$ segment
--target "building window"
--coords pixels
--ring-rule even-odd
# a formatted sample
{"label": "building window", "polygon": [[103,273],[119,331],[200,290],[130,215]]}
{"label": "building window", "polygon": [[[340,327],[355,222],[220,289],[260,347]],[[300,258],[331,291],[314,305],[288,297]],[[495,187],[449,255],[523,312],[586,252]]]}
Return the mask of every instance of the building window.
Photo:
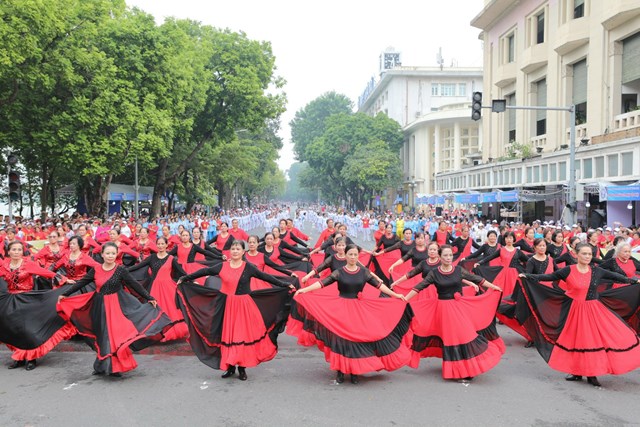
{"label": "building window", "polygon": [[462,97],[466,96],[466,83],[459,83],[458,86],[458,96]]}
{"label": "building window", "polygon": [[633,152],[626,152],[621,154],[622,171],[622,175],[624,176],[633,175]]}
{"label": "building window", "polygon": [[[537,106],[542,107],[547,107],[547,88],[546,79],[542,79],[536,83],[537,102]],[[546,135],[546,120],[547,110],[536,110],[536,136]]]}
{"label": "building window", "polygon": [[559,172],[560,180],[566,180],[567,178],[567,167],[566,162],[559,162],[558,164],[559,168]]}
{"label": "building window", "polygon": [[575,19],[583,17],[584,15],[585,0],[574,0],[573,17]]}
{"label": "building window", "polygon": [[595,176],[596,178],[600,178],[604,177],[604,159],[603,155],[595,158]]}
{"label": "building window", "polygon": [[588,179],[593,177],[592,163],[592,159],[584,159],[583,162],[583,166],[582,171],[583,169],[583,174],[582,178]]}
{"label": "building window", "polygon": [[439,96],[439,84],[435,83],[432,83],[431,88],[431,95],[434,96]]}
{"label": "building window", "polygon": [[441,87],[441,95],[444,96],[455,96],[456,94],[456,84],[442,84]]}
{"label": "building window", "polygon": [[545,16],[544,12],[542,12],[536,16],[536,44],[539,44],[544,43],[544,34]]}
{"label": "building window", "polygon": [[541,170],[541,181],[545,182],[548,181],[548,169],[549,169],[548,165],[542,165]]}
{"label": "building window", "polygon": [[572,98],[572,102],[575,106],[576,110],[576,126],[587,122],[587,65],[586,58],[572,65],[573,71]]}
{"label": "building window", "polygon": [[511,63],[515,61],[515,33],[513,33],[508,36],[507,37],[507,56],[506,61],[507,63]]}
{"label": "building window", "polygon": [[607,156],[608,170],[608,176],[613,177],[618,176],[618,156],[616,153],[615,155],[611,155]]}
{"label": "building window", "polygon": [[557,181],[557,173],[556,164],[552,164],[550,167],[549,172],[549,181],[554,182],[552,181]]}
{"label": "building window", "polygon": [[[507,138],[507,142],[511,143],[516,141],[516,109],[510,109],[506,111],[508,120],[507,125],[507,129],[508,133]],[[512,93],[506,97],[507,105],[511,106],[515,106],[516,102],[516,94]]]}

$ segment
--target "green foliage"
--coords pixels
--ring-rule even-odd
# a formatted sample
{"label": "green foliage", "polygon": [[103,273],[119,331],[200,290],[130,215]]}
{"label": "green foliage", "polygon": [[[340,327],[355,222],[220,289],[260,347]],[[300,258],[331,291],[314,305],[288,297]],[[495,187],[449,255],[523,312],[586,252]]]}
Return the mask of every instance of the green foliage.
{"label": "green foliage", "polygon": [[294,152],[297,159],[302,162],[308,160],[307,150],[314,140],[322,136],[326,128],[327,119],[334,114],[351,114],[353,109],[353,103],[347,96],[332,92],[328,92],[312,101],[302,109],[296,112],[295,117],[290,121],[291,133],[291,139],[294,146]]}
{"label": "green foliage", "polygon": [[[285,81],[274,74],[275,60],[269,43],[250,40],[245,34],[212,28],[193,21],[170,19],[157,26],[152,16],[138,9],[127,9],[122,0],[6,0],[0,4],[0,115],[0,144],[17,152],[31,176],[37,177],[42,206],[49,206],[53,188],[73,183],[80,188],[92,214],[101,213],[108,184],[119,177],[130,179],[133,162],[139,160],[143,183],[155,185],[154,206],[158,214],[160,195],[168,188],[181,191],[184,199],[212,200],[213,193],[242,179],[253,193],[265,190],[259,178],[278,180],[274,162],[282,142],[274,134],[286,100],[280,91]],[[235,150],[231,165],[218,169],[205,166],[215,156],[228,156],[228,150]],[[235,131],[239,129],[246,129],[261,137],[247,145],[239,145]]]}
{"label": "green foliage", "polygon": [[322,114],[322,111],[316,111],[316,117],[324,117],[324,121],[314,127],[301,121],[297,124],[316,137],[305,147],[305,157],[310,168],[299,174],[301,184],[311,191],[321,190],[323,197],[335,201],[348,199],[358,207],[363,208],[370,197],[397,183],[400,176],[400,163],[398,153],[403,143],[403,135],[398,123],[383,114],[373,117],[360,113],[353,114],[347,113]]}

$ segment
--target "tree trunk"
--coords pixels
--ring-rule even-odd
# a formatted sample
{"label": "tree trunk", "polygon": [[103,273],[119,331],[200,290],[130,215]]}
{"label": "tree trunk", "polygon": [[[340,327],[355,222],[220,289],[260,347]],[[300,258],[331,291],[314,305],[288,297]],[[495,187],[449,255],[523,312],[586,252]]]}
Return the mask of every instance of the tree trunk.
{"label": "tree trunk", "polygon": [[42,223],[46,222],[47,215],[48,197],[48,188],[47,190],[48,182],[48,165],[44,164],[41,171],[41,178],[42,184],[40,193],[41,215],[40,214]]}
{"label": "tree trunk", "polygon": [[154,186],[154,188],[150,214],[152,218],[155,218],[161,216],[161,199],[164,194],[166,190],[166,174],[169,161],[168,158],[162,160],[159,165]]}

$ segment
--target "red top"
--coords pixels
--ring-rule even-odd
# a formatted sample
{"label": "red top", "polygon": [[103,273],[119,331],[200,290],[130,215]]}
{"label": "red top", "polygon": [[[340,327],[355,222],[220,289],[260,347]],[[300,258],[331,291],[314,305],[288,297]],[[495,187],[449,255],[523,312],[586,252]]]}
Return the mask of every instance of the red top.
{"label": "red top", "polygon": [[[240,240],[247,241],[249,237],[249,236],[244,230],[239,228],[237,229],[230,228],[228,231],[229,234],[234,237],[235,240]],[[222,248],[217,248],[220,249]]]}
{"label": "red top", "polygon": [[64,250],[61,246],[57,252],[53,252],[49,245],[45,245],[38,253],[33,256],[34,260],[38,262],[42,266],[48,267],[53,264],[59,261],[68,251]]}
{"label": "red top", "polygon": [[237,268],[232,268],[229,262],[224,262],[219,275],[221,282],[221,286],[220,291],[225,294],[229,295],[233,295],[235,294],[238,283],[246,265],[243,261],[241,266]]}
{"label": "red top", "polygon": [[47,278],[53,278],[57,275],[54,272],[41,267],[35,262],[24,259],[21,265],[16,269],[11,269],[10,266],[11,259],[4,259],[0,265],[0,277],[4,278],[8,285],[8,291],[11,293],[20,293],[33,290],[34,284],[33,276],[38,275]]}
{"label": "red top", "polygon": [[61,259],[57,261],[54,267],[56,271],[61,268],[64,267],[68,278],[72,280],[79,280],[85,275],[90,268],[95,268],[100,265],[87,254],[83,252],[74,260],[70,260],[70,253],[67,252]]}

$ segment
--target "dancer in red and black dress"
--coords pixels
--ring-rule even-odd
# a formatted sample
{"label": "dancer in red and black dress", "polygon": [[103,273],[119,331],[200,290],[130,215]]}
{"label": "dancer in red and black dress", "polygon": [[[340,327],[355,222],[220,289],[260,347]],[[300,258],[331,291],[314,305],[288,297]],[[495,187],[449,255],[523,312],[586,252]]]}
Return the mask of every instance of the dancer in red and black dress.
{"label": "dancer in red and black dress", "polygon": [[579,237],[576,236],[571,238],[569,242],[569,246],[565,252],[556,258],[554,258],[558,267],[560,268],[566,266],[574,265],[577,264],[577,253],[575,249],[576,247],[581,241]]}
{"label": "dancer in red and black dress", "polygon": [[[601,268],[621,274],[622,274],[630,278],[640,277],[640,261],[633,257],[631,253],[631,245],[626,242],[622,242],[617,245],[613,251],[613,256],[599,265]],[[626,285],[624,284],[614,284],[613,287],[615,288]]]}
{"label": "dancer in red and black dress", "polygon": [[[551,368],[567,373],[567,381],[580,381],[584,375],[591,385],[600,386],[597,376],[608,374],[624,374],[640,367],[640,343],[638,335],[622,318],[628,311],[637,312],[640,289],[639,281],[598,267],[591,267],[592,251],[588,244],[581,243],[576,246],[578,263],[561,269],[549,274],[522,274],[528,279],[552,281],[564,280],[566,291],[538,285],[535,281],[525,280],[524,285],[526,298],[535,321],[527,324],[537,326],[528,330],[539,352]],[[635,285],[598,292],[598,287],[604,279],[620,283],[635,283]]]}
{"label": "dancer in red and black dress", "polygon": [[[135,369],[137,365],[131,350],[139,350],[162,338],[164,333],[173,323],[157,306],[157,302],[130,274],[124,267],[116,264],[118,253],[118,246],[112,242],[107,242],[102,247],[103,264],[91,270],[81,279],[74,284],[59,297],[58,311],[75,325],[80,334],[91,339],[97,355],[94,365],[94,375],[107,374],[120,377],[122,373]],[[96,291],[70,296],[91,282],[95,282]],[[150,304],[142,303],[130,293],[124,291],[125,286]]]}
{"label": "dancer in red and black dress", "polygon": [[447,223],[444,221],[440,221],[438,225],[438,229],[436,230],[430,240],[437,242],[441,246],[446,244],[448,245],[452,243],[454,239],[451,234],[447,229]]}
{"label": "dancer in red and black dress", "polygon": [[55,306],[58,296],[64,291],[60,289],[49,291],[33,291],[35,275],[50,279],[57,277],[59,281],[64,282],[66,278],[41,267],[36,263],[23,257],[24,249],[23,242],[15,241],[9,244],[7,256],[0,264],[0,282],[0,341],[6,344],[12,352],[13,363],[8,368],[13,369],[23,366],[28,370],[33,370],[36,366],[36,359],[41,358],[54,348],[60,342],[70,338],[76,333],[76,329],[56,313]]}
{"label": "dancer in red and black dress", "polygon": [[[259,270],[276,276],[281,275],[292,277],[297,277],[295,273],[276,263],[264,253],[258,251],[259,241],[260,241],[259,236],[251,235],[247,241],[248,249],[244,255],[244,260],[256,266]],[[269,284],[257,279],[252,279],[251,290],[265,289],[272,288]]]}
{"label": "dancer in red and black dress", "polygon": [[[213,264],[221,262],[227,258],[219,251],[213,247],[209,247],[205,249],[198,245],[191,242],[191,235],[188,230],[183,230],[180,234],[180,243],[173,248],[169,253],[169,255],[176,256],[178,262],[187,274],[197,271],[205,267],[209,263]],[[200,255],[203,259],[196,262],[196,255]],[[202,280],[197,282],[204,285],[204,280]]]}
{"label": "dancer in red and black dress", "polygon": [[[431,270],[425,279],[418,284],[405,298],[408,302],[420,291],[433,284],[437,288],[438,298],[427,298],[411,304],[415,314],[411,327],[413,335],[411,367],[417,368],[422,357],[439,357],[443,359],[442,376],[446,379],[455,379],[467,381],[478,375],[488,371],[498,364],[504,351],[504,344],[496,333],[490,341],[483,332],[486,329],[493,329],[494,315],[500,299],[500,288],[480,277],[471,273],[459,266],[453,266],[453,253],[450,245],[445,245],[440,248],[441,265],[436,269]],[[490,288],[486,293],[476,296],[461,296],[463,281],[478,290],[478,285]]]}
{"label": "dancer in red and black dress", "polygon": [[83,239],[83,245],[81,249],[84,254],[88,254],[90,255],[94,252],[99,253],[101,246],[92,236],[88,231],[87,226],[82,224],[76,229],[76,235]]}
{"label": "dancer in red and black dress", "polygon": [[[426,277],[430,271],[436,269],[440,265],[439,246],[436,242],[430,242],[426,249],[427,259],[421,261],[412,269],[399,277],[391,285],[391,289],[406,296],[413,288],[416,285]],[[430,289],[420,293],[418,297],[420,299],[428,297],[434,297],[438,295],[434,288],[429,288],[434,290],[430,295]]]}
{"label": "dancer in red and black dress", "polygon": [[568,251],[567,247],[564,241],[564,236],[562,232],[558,230],[552,233],[551,242],[547,244],[547,252],[555,261],[562,255]]}
{"label": "dancer in red and black dress", "polygon": [[226,256],[229,257],[229,252],[232,244],[235,239],[229,232],[228,224],[225,222],[221,222],[218,228],[218,234],[211,239],[206,242],[207,246],[212,246]]}
{"label": "dancer in red and black dress", "polygon": [[142,260],[146,259],[148,257],[153,253],[156,253],[158,250],[153,240],[149,237],[149,232],[148,228],[141,228],[138,238],[132,241],[134,242],[130,245],[131,249],[139,253]]}
{"label": "dancer in red and black dress", "polygon": [[276,263],[283,266],[287,269],[301,275],[308,273],[312,268],[308,256],[296,247],[292,246],[280,239],[280,232],[278,227],[274,227],[271,233],[266,233],[264,239],[263,245],[259,246],[258,250],[264,253],[272,259]]}
{"label": "dancer in red and black dress", "polygon": [[49,269],[58,261],[62,258],[66,251],[63,247],[59,245],[58,241],[59,235],[55,230],[48,234],[49,244],[46,245],[33,256],[34,261],[38,262],[42,267]]}
{"label": "dancer in red and black dress", "polygon": [[89,269],[94,268],[100,265],[90,255],[83,252],[84,242],[80,236],[76,235],[71,237],[68,242],[69,249],[61,259],[53,265],[53,270],[56,271],[63,269],[67,278],[74,281],[79,280],[86,275]]}
{"label": "dancer in red and black dress", "polygon": [[393,250],[389,252],[383,252],[388,248],[390,248],[400,242],[400,241],[393,229],[393,225],[389,222],[385,227],[385,234],[377,241],[369,267],[378,277],[380,277],[387,286],[392,282],[389,272],[389,268],[402,256],[399,250]]}
{"label": "dancer in red and black dress", "polygon": [[[460,259],[459,262],[463,263],[467,261],[472,261],[487,257],[488,257],[498,250],[501,246],[498,242],[498,232],[492,229],[487,232],[487,241],[482,245],[474,252]],[[489,266],[500,266],[500,259],[496,258],[489,262]]]}
{"label": "dancer in red and black dress", "polygon": [[[298,343],[305,346],[317,345],[319,349],[323,351],[331,369],[337,371],[336,382],[343,383],[345,373],[351,374],[352,383],[359,382],[358,375],[370,372],[384,370],[392,371],[406,365],[410,356],[408,349],[403,343],[403,339],[409,332],[409,323],[413,315],[410,307],[402,300],[402,295],[391,291],[367,269],[358,265],[359,248],[355,245],[349,245],[346,250],[347,264],[319,282],[297,291],[291,310],[287,333],[298,338]],[[370,298],[360,295],[367,283],[378,288],[384,293],[395,298]],[[311,292],[337,282],[339,295]]]}
{"label": "dancer in red and black dress", "polygon": [[[108,231],[109,242],[115,245],[118,249],[117,253],[116,264],[121,265],[133,265],[139,257],[141,255],[139,253],[132,249],[120,239],[121,235],[119,229],[112,229]],[[101,248],[101,253],[103,252],[104,246],[103,244]],[[128,257],[124,258],[126,254]]]}
{"label": "dancer in red and black dress", "polygon": [[527,254],[531,254],[535,252],[534,247],[534,242],[535,230],[531,227],[527,227],[524,232],[524,236],[513,244],[513,246],[518,248]]}
{"label": "dancer in red and black dress", "polygon": [[176,280],[187,274],[178,261],[176,257],[167,253],[166,250],[168,243],[164,237],[159,237],[154,245],[157,249],[157,252],[152,254],[137,265],[127,268],[130,273],[141,270],[149,275],[145,280],[145,288],[149,293],[157,302],[162,311],[169,317],[173,323],[172,327],[164,332],[163,342],[186,338],[189,332],[184,320],[183,314],[176,304],[176,293],[177,287]]}
{"label": "dancer in red and black dress", "polygon": [[[182,309],[190,331],[189,341],[193,350],[201,362],[215,369],[224,369],[223,378],[231,377],[235,372],[238,365],[239,380],[247,380],[245,367],[253,367],[259,364],[273,359],[277,352],[277,336],[280,322],[284,321],[285,304],[290,297],[288,288],[295,289],[293,285],[261,271],[253,264],[243,261],[244,251],[243,242],[234,241],[230,248],[230,260],[185,276],[179,280],[178,292]],[[202,276],[217,276],[221,281],[219,290],[200,286],[189,281]],[[275,288],[251,291],[251,278],[256,278],[272,284]]]}
{"label": "dancer in red and black dress", "polygon": [[455,238],[451,245],[454,251],[454,259],[453,261],[454,265],[458,265],[458,263],[470,256],[472,248],[478,249],[481,247],[474,240],[470,238],[470,232],[468,226],[464,225],[461,229],[461,235]]}
{"label": "dancer in red and black dress", "polygon": [[489,263],[492,259],[500,258],[500,267],[493,269],[490,267],[482,269],[480,275],[483,277],[495,277],[492,281],[498,286],[502,288],[505,297],[511,295],[518,279],[518,274],[524,272],[524,266],[529,258],[524,253],[513,246],[515,239],[515,234],[511,231],[507,231],[504,235],[504,239],[505,245],[500,247],[492,254],[482,258],[473,266],[476,267]]}

